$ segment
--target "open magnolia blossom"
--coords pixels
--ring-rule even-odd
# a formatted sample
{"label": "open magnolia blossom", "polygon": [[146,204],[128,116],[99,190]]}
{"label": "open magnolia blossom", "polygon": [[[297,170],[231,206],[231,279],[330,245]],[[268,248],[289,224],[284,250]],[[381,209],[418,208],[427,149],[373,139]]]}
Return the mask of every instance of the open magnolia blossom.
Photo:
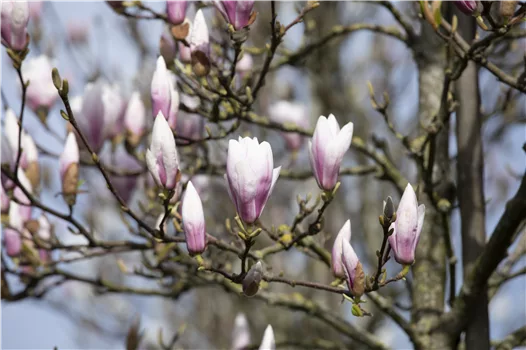
{"label": "open magnolia blossom", "polygon": [[309,152],[311,164],[315,177],[320,188],[324,190],[332,190],[335,186],[337,182],[341,163],[344,155],[349,148],[351,143],[353,132],[353,124],[351,121],[341,129],[334,115],[330,114],[328,118],[324,116],[320,116],[317,123],[312,140],[309,143]]}
{"label": "open magnolia blossom", "polygon": [[418,205],[416,195],[411,184],[407,184],[396,213],[396,221],[389,227],[394,231],[389,237],[389,242],[397,262],[404,265],[410,265],[414,263],[416,246],[417,246],[423,226],[425,214],[425,204]]}
{"label": "open magnolia blossom", "polygon": [[152,132],[152,139],[150,147],[146,152],[146,162],[149,170],[158,186],[171,190],[175,189],[179,176],[179,161],[174,136],[162,112],[159,112],[156,116]]}
{"label": "open magnolia blossom", "polygon": [[273,168],[273,156],[271,147],[268,142],[259,143],[257,138],[239,137],[239,140],[230,140],[229,143],[225,178],[227,185],[228,192],[232,200],[241,219],[247,223],[254,223],[260,216],[278,178],[281,167]]}

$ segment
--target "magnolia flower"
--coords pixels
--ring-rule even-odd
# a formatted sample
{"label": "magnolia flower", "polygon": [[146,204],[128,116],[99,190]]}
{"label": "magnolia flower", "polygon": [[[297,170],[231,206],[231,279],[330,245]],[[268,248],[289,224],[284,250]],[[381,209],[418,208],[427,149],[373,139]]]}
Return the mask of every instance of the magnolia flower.
{"label": "magnolia flower", "polygon": [[275,350],[275,341],[273,329],[271,325],[270,324],[266,327],[262,341],[260,345],[259,350]]}
{"label": "magnolia flower", "polygon": [[124,125],[127,132],[127,139],[128,143],[134,147],[138,145],[144,134],[145,130],[145,117],[146,113],[144,104],[140,96],[140,93],[136,91],[137,92],[133,92],[127,106],[124,116]]}
{"label": "magnolia flower", "polygon": [[399,264],[406,265],[410,265],[414,263],[415,257],[415,251],[423,225],[425,214],[425,204],[418,205],[416,195],[411,184],[407,184],[399,204],[396,214],[396,221],[389,227],[394,231],[388,238],[389,242],[394,254],[396,260]]}
{"label": "magnolia flower", "polygon": [[351,236],[351,224],[350,220],[347,220],[344,225],[339,232],[334,242],[332,252],[332,260],[331,265],[334,276],[341,278],[345,277],[345,273],[344,268],[342,262],[342,255],[341,255],[343,247],[344,242],[350,242]]}
{"label": "magnolia flower", "polygon": [[27,1],[8,1],[2,1],[1,8],[1,40],[3,45],[16,51],[21,51],[28,45],[29,37],[27,31],[27,26],[29,19],[29,7]]}
{"label": "magnolia flower", "polygon": [[189,43],[190,43],[192,67],[195,74],[199,77],[206,76],[210,70],[210,56],[209,33],[204,15],[201,9],[197,11],[191,30]]}
{"label": "magnolia flower", "polygon": [[215,3],[218,9],[224,17],[227,22],[233,26],[235,30],[238,30],[248,26],[256,19],[251,16],[252,14],[254,5],[254,1],[216,1]]}
{"label": "magnolia flower", "polygon": [[349,122],[341,130],[337,121],[334,115],[330,114],[328,118],[320,116],[317,123],[312,140],[309,143],[310,161],[315,177],[320,188],[326,190],[330,190],[334,188],[337,182],[340,167],[344,154],[350,146],[353,132],[353,123]]}
{"label": "magnolia flower", "polygon": [[359,296],[363,295],[365,288],[365,275],[363,271],[362,265],[359,260],[354,250],[351,245],[348,241],[343,240],[342,243],[341,260],[347,282],[348,288],[354,296]]}
{"label": "magnolia flower", "polygon": [[172,24],[177,25],[183,23],[185,19],[187,7],[187,1],[177,1],[167,0],[166,5],[166,10],[167,16],[169,20]]}
{"label": "magnolia flower", "polygon": [[[308,127],[308,118],[306,110],[302,105],[283,100],[278,102],[277,102],[269,107],[269,116],[271,120],[283,124],[289,124],[298,126],[304,129]],[[288,149],[295,151],[299,150],[303,142],[304,138],[301,134],[295,133],[281,132],[286,142]]]}
{"label": "magnolia flower", "polygon": [[2,184],[0,182],[0,193],[1,209],[1,213],[4,214],[8,213],[9,210],[10,200],[6,193]]}
{"label": "magnolia flower", "polygon": [[453,2],[457,8],[465,14],[468,15],[479,16],[483,9],[482,2],[480,1],[472,1],[474,0],[462,1],[457,0]]}
{"label": "magnolia flower", "polygon": [[179,108],[179,96],[174,87],[174,78],[168,70],[164,59],[161,55],[157,61],[157,65],[152,79],[151,88],[152,110],[153,115],[156,116],[161,112],[167,119],[170,126],[175,128],[177,112]]}
{"label": "magnolia flower", "polygon": [[59,159],[60,167],[60,175],[62,182],[62,193],[67,204],[71,206],[75,204],[78,183],[79,161],[79,149],[77,143],[75,134],[71,132],[67,136],[64,149]]}
{"label": "magnolia flower", "polygon": [[252,266],[246,275],[242,282],[242,288],[245,295],[250,297],[255,295],[259,288],[260,283],[263,277],[263,269],[262,265],[260,261]]}
{"label": "magnolia flower", "polygon": [[36,111],[40,108],[44,108],[46,111],[50,109],[58,97],[58,93],[53,83],[51,74],[53,67],[52,63],[48,57],[44,55],[41,55],[37,57],[28,59],[22,66],[22,73],[25,80],[29,80],[30,82],[26,92],[27,103],[32,110]]}
{"label": "magnolia flower", "polygon": [[271,146],[268,142],[259,143],[257,138],[243,138],[239,137],[239,141],[231,140],[229,142],[225,177],[229,194],[241,219],[247,223],[253,223],[259,218],[278,178],[281,167],[273,168],[273,158]]}
{"label": "magnolia flower", "polygon": [[205,221],[201,199],[198,194],[191,181],[189,181],[187,185],[185,194],[182,205],[182,218],[187,248],[190,254],[194,255],[202,253],[205,249],[206,243],[206,238]]}
{"label": "magnolia flower", "polygon": [[147,166],[157,185],[169,190],[173,190],[177,183],[180,175],[179,170],[179,163],[174,136],[162,112],[159,112],[155,120],[152,133],[152,141],[150,147],[146,152],[146,160]]}
{"label": "magnolia flower", "polygon": [[238,313],[235,319],[232,334],[232,349],[237,350],[242,350],[250,344],[251,340],[249,327],[247,319],[243,313]]}

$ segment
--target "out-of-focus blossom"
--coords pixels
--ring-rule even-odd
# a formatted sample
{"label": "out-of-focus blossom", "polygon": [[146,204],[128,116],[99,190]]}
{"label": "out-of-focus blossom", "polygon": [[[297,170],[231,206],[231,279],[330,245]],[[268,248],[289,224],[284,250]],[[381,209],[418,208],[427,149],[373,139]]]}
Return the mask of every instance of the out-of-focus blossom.
{"label": "out-of-focus blossom", "polygon": [[137,92],[133,92],[127,106],[124,117],[124,123],[127,133],[126,138],[129,144],[135,147],[138,145],[144,134],[145,130],[145,122],[146,112],[144,104],[141,98],[140,93],[136,91]]}
{"label": "out-of-focus blossom", "polygon": [[179,96],[177,91],[174,87],[174,78],[168,70],[164,59],[161,55],[157,61],[157,65],[152,79],[151,88],[152,110],[153,115],[156,116],[160,113],[167,118],[169,126],[173,129],[175,127],[177,114],[179,107]]}
{"label": "out-of-focus blossom", "polygon": [[159,47],[159,51],[165,62],[169,67],[173,62],[176,57],[177,52],[177,48],[176,43],[171,34],[168,28],[165,28],[162,33],[160,40]]}
{"label": "out-of-focus blossom", "polygon": [[254,1],[214,1],[218,9],[224,17],[227,22],[233,26],[235,30],[238,30],[248,26],[256,19],[252,14],[254,5]]}
{"label": "out-of-focus blossom", "polygon": [[[19,212],[19,216],[21,217],[23,221],[30,220],[32,211],[31,203],[29,199],[20,186],[16,186],[14,189],[13,194],[14,197],[19,204],[18,208]],[[18,179],[21,185],[28,193],[32,193],[33,191],[31,184],[24,172],[18,172]]]}
{"label": "out-of-focus blossom", "polygon": [[208,75],[210,68],[210,55],[209,32],[207,24],[202,10],[201,9],[197,11],[192,27],[190,38],[191,59],[193,72],[199,77]]}
{"label": "out-of-focus blossom", "polygon": [[150,147],[146,152],[146,162],[149,170],[158,185],[168,190],[173,190],[178,182],[180,176],[179,169],[179,163],[174,136],[166,120],[160,111],[155,120],[152,133],[152,141]]}
{"label": "out-of-focus blossom", "polygon": [[66,202],[70,205],[75,205],[78,182],[79,164],[79,150],[75,135],[70,132],[67,137],[64,149],[59,159],[60,167],[60,174],[62,182],[62,193]]}
{"label": "out-of-focus blossom", "polygon": [[108,133],[105,137],[109,138],[113,138],[119,135],[122,131],[124,127],[124,122],[125,102],[121,94],[119,85],[104,83],[102,87],[102,102],[104,110],[104,122]]}
{"label": "out-of-focus blossom", "polygon": [[22,66],[22,72],[24,79],[30,81],[26,94],[27,102],[30,108],[36,112],[40,107],[48,111],[58,98],[58,93],[53,83],[51,73],[53,66],[49,58],[45,55],[41,55],[34,58],[28,59]]}
{"label": "out-of-focus blossom", "polygon": [[255,295],[259,288],[260,283],[263,277],[263,269],[262,265],[260,261],[252,266],[246,275],[242,282],[242,288],[245,295],[250,297]]}
{"label": "out-of-focus blossom", "polygon": [[25,173],[29,180],[33,188],[39,187],[40,179],[40,169],[38,159],[38,151],[34,142],[31,136],[25,133],[23,134],[22,143],[23,153],[25,153],[25,164],[20,164],[25,171]]}
{"label": "out-of-focus blossom", "polygon": [[67,33],[68,39],[71,43],[78,44],[83,44],[87,42],[89,33],[89,25],[84,22],[74,21],[70,21],[67,25]]}
{"label": "out-of-focus blossom", "polygon": [[332,252],[332,260],[331,265],[333,273],[335,277],[344,278],[345,274],[344,268],[342,262],[342,251],[344,242],[350,242],[351,236],[351,224],[350,220],[347,220],[344,225],[339,232],[334,242]]}
{"label": "out-of-focus blossom", "polygon": [[309,152],[311,164],[315,177],[320,188],[326,190],[330,190],[334,188],[337,182],[341,163],[344,155],[350,146],[353,133],[353,124],[351,121],[341,129],[334,115],[330,114],[328,118],[320,116],[317,123],[312,140],[309,143]]}
{"label": "out-of-focus blossom", "polygon": [[[37,234],[40,239],[47,241],[51,238],[52,232],[52,227],[49,221],[45,215],[41,215],[38,219],[38,230]],[[44,249],[38,249],[39,256],[42,263],[45,263],[49,261],[51,257],[51,251]]]}
{"label": "out-of-focus blossom", "polygon": [[230,140],[228,150],[226,172],[225,177],[229,194],[241,219],[247,223],[253,223],[259,218],[278,178],[281,167],[273,168],[273,156],[271,147],[268,142],[259,143],[256,137],[252,139],[248,137],[244,138],[239,137],[238,141],[234,140]]}
{"label": "out-of-focus blossom", "polygon": [[31,19],[32,20],[39,21],[42,15],[43,9],[43,1],[30,1],[29,4],[29,15]]}
{"label": "out-of-focus blossom", "polygon": [[410,265],[414,263],[415,257],[415,251],[423,225],[425,214],[425,204],[418,205],[416,195],[411,184],[408,184],[405,189],[396,213],[396,220],[389,228],[394,230],[388,239],[396,260],[399,264],[406,265]]}
{"label": "out-of-focus blossom", "polygon": [[275,341],[273,329],[271,325],[270,324],[266,327],[262,341],[260,345],[259,350],[275,350]]}
{"label": "out-of-focus blossom", "polygon": [[238,313],[235,319],[232,334],[232,349],[237,350],[242,350],[246,348],[250,344],[251,340],[249,326],[247,319],[243,313]]}
{"label": "out-of-focus blossom", "polygon": [[28,45],[29,37],[27,30],[27,26],[29,19],[29,6],[27,1],[8,1],[2,1],[1,8],[1,40],[3,45],[16,51],[21,51]]}
{"label": "out-of-focus blossom", "polygon": [[252,56],[248,53],[243,53],[243,56],[239,60],[236,65],[235,70],[237,71],[235,72],[239,74],[240,79],[242,79],[248,74],[252,72],[253,66],[253,60]]}
{"label": "out-of-focus blossom", "polygon": [[362,265],[359,260],[356,254],[349,241],[343,240],[341,255],[342,264],[347,282],[348,287],[352,294],[359,297],[364,294],[365,288],[365,275],[363,271]]}
{"label": "out-of-focus blossom", "polygon": [[0,193],[1,209],[1,213],[4,214],[8,213],[9,210],[10,200],[6,193],[2,184],[0,184]]}
{"label": "out-of-focus blossom", "polygon": [[166,10],[167,16],[169,20],[172,24],[177,25],[183,23],[185,19],[186,15],[187,5],[187,1],[177,1],[167,0],[166,5]]}
{"label": "out-of-focus blossom", "polygon": [[189,181],[187,185],[182,205],[182,218],[187,248],[190,254],[194,255],[202,253],[205,249],[206,245],[206,238],[205,219],[201,200],[191,181]]}
{"label": "out-of-focus blossom", "polygon": [[[110,164],[115,169],[124,173],[138,173],[143,169],[135,158],[127,152],[123,144],[119,144],[115,149],[115,150],[112,154],[104,153],[101,159],[104,164]],[[127,204],[132,197],[136,188],[138,180],[138,175],[125,175],[123,176],[111,175],[110,179],[117,193]]]}
{"label": "out-of-focus blossom", "polygon": [[6,251],[7,255],[11,257],[17,256],[20,252],[22,247],[22,243],[21,236],[23,229],[23,219],[20,215],[20,206],[13,200],[10,205],[9,212],[9,227],[7,227],[3,230],[4,238],[4,244]]}
{"label": "out-of-focus blossom", "polygon": [[192,52],[190,47],[189,46],[185,46],[183,43],[179,42],[178,44],[179,60],[184,63],[191,63],[192,61]]}
{"label": "out-of-focus blossom", "polygon": [[469,0],[471,1],[455,0],[454,3],[458,9],[467,15],[471,15],[476,16],[480,15],[481,11],[483,10],[483,6],[481,1],[477,1]]}
{"label": "out-of-focus blossom", "polygon": [[[307,113],[305,108],[302,105],[284,100],[275,103],[269,107],[269,115],[270,119],[281,124],[294,125],[305,129],[309,126]],[[304,137],[297,133],[281,132],[286,142],[288,149],[295,151],[299,150],[303,143]]]}
{"label": "out-of-focus blossom", "polygon": [[[198,114],[194,113],[180,112],[178,117],[178,121],[176,131],[177,136],[186,139],[193,140],[197,140],[201,139],[203,134],[204,128],[204,119]],[[199,98],[186,95],[181,95],[181,101],[183,105],[192,110],[196,110],[200,103]]]}

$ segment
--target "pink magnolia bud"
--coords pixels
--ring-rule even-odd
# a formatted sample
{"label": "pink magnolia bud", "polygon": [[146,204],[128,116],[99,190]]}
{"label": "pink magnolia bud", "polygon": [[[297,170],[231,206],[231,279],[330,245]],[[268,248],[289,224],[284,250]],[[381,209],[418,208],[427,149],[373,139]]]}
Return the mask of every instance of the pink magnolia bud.
{"label": "pink magnolia bud", "polygon": [[27,26],[29,19],[29,7],[27,1],[11,1],[3,1],[1,5],[1,39],[3,45],[16,51],[20,51],[27,47],[29,37],[27,33]]}
{"label": "pink magnolia bud", "polygon": [[145,130],[145,119],[146,113],[144,104],[141,98],[140,93],[136,91],[137,92],[133,92],[127,106],[124,116],[124,125],[126,129],[127,133],[127,137],[128,143],[135,147],[138,145],[144,134]]}
{"label": "pink magnolia bud", "polygon": [[341,258],[342,264],[347,282],[348,288],[354,296],[359,296],[363,295],[365,288],[365,275],[361,264],[354,250],[349,242],[344,240],[342,246]]}
{"label": "pink magnolia bud", "polygon": [[177,1],[167,0],[166,5],[166,10],[167,16],[169,20],[172,24],[177,25],[183,23],[185,19],[187,7],[187,1]]}
{"label": "pink magnolia bud", "polygon": [[64,149],[59,159],[60,167],[60,174],[62,182],[62,193],[68,205],[75,205],[78,182],[79,162],[79,150],[76,139],[76,136],[70,132],[67,137]]}
{"label": "pink magnolia bud", "polygon": [[0,184],[0,193],[1,209],[1,213],[4,214],[8,213],[9,210],[10,200],[6,193],[2,184]]}
{"label": "pink magnolia bud", "polygon": [[205,249],[206,245],[206,238],[205,221],[201,199],[198,194],[191,181],[189,181],[187,185],[182,205],[182,218],[187,248],[190,254],[194,255],[202,253]]}
{"label": "pink magnolia bud", "polygon": [[227,189],[232,200],[241,219],[247,223],[253,223],[259,218],[278,178],[281,167],[273,168],[273,156],[271,147],[268,142],[259,143],[256,137],[252,139],[248,137],[243,138],[239,137],[239,141],[233,140],[229,141],[226,170],[225,178],[227,182]]}
{"label": "pink magnolia bud", "polygon": [[318,184],[321,189],[330,190],[334,188],[337,182],[341,163],[344,155],[350,146],[353,132],[353,123],[349,122],[341,130],[337,121],[334,115],[330,114],[328,118],[320,116],[317,123],[312,140],[309,143],[309,151],[311,166]]}
{"label": "pink magnolia bud", "polygon": [[22,72],[24,79],[30,81],[26,94],[29,107],[34,111],[40,108],[48,110],[53,106],[58,97],[58,93],[53,83],[51,74],[53,67],[52,63],[48,57],[44,55],[40,55],[40,56],[28,59],[22,66]]}
{"label": "pink magnolia bud", "polygon": [[191,56],[193,72],[199,77],[206,76],[210,70],[210,55],[209,32],[207,24],[202,10],[201,9],[197,11],[192,27],[190,37],[190,42]]}
{"label": "pink magnolia bud", "polygon": [[254,5],[254,1],[220,1],[220,5],[216,3],[219,10],[224,17],[226,21],[232,25],[236,31],[250,25],[254,20],[251,15],[252,15]]}
{"label": "pink magnolia bud", "polygon": [[174,84],[173,77],[167,68],[163,57],[161,55],[157,61],[157,65],[152,79],[151,88],[152,110],[153,115],[156,116],[161,112],[168,120],[171,127],[175,127],[175,122],[177,113],[179,106],[179,98],[178,93],[174,88]]}
{"label": "pink magnolia bud", "polygon": [[344,268],[342,262],[342,251],[344,242],[350,242],[351,236],[351,224],[350,220],[347,220],[344,225],[339,232],[334,242],[332,252],[332,260],[331,264],[333,273],[335,277],[344,278],[345,274]]}
{"label": "pink magnolia bud", "polygon": [[174,136],[166,120],[160,111],[155,120],[152,133],[152,141],[150,147],[146,152],[146,159],[147,167],[158,185],[168,190],[174,190],[180,176],[179,171],[179,163]]}
{"label": "pink magnolia bud", "polygon": [[249,325],[247,320],[244,314],[238,313],[235,319],[232,334],[232,349],[237,350],[243,350],[249,345],[251,341]]}
{"label": "pink magnolia bud", "polygon": [[468,15],[479,16],[483,9],[482,2],[480,1],[472,1],[474,0],[463,1],[455,0],[454,3],[458,9],[464,13],[464,14]]}
{"label": "pink magnolia bud", "polygon": [[275,345],[275,341],[273,329],[271,325],[270,324],[266,327],[262,341],[260,345],[259,350],[275,350],[276,346]]}
{"label": "pink magnolia bud", "polygon": [[[279,123],[298,126],[304,129],[308,127],[308,117],[305,109],[302,105],[283,100],[274,104],[269,107],[269,115],[270,119]],[[287,144],[287,148],[293,151],[299,150],[302,145],[304,138],[302,135],[295,133],[289,133],[283,132],[282,134]]]}
{"label": "pink magnolia bud", "polygon": [[411,184],[407,184],[396,213],[396,220],[389,228],[394,230],[388,239],[396,260],[399,264],[406,265],[410,265],[414,263],[415,257],[415,251],[423,225],[425,214],[425,204],[418,205],[416,195]]}

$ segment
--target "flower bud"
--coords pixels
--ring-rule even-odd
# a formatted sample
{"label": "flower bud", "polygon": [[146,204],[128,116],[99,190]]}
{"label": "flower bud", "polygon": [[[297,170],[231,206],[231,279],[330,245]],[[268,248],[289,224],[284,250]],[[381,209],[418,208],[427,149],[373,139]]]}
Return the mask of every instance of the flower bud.
{"label": "flower bud", "polygon": [[225,178],[229,195],[236,207],[237,212],[242,220],[247,223],[253,223],[259,218],[278,178],[281,167],[273,168],[273,158],[271,146],[268,142],[259,143],[257,138],[243,138],[239,137],[239,141],[233,140],[229,141]]}
{"label": "flower bud", "polygon": [[192,54],[191,49],[190,47],[183,44],[184,43],[179,42],[178,44],[179,60],[184,63],[191,63],[192,61]]}
{"label": "flower bud", "polygon": [[332,190],[335,186],[337,182],[341,163],[344,155],[350,146],[353,132],[353,123],[349,122],[341,130],[337,121],[334,115],[330,114],[328,118],[320,116],[317,123],[312,140],[309,143],[309,152],[311,165],[319,187],[324,190]]}
{"label": "flower bud", "polygon": [[248,322],[244,314],[238,313],[235,319],[234,326],[232,333],[232,349],[237,350],[242,350],[246,348],[250,344],[251,340],[249,326]]}
{"label": "flower bud", "polygon": [[275,341],[273,329],[271,325],[270,324],[266,327],[262,341],[260,345],[259,350],[275,350]]}
{"label": "flower bud", "polygon": [[75,204],[78,184],[79,160],[79,151],[75,135],[70,132],[67,137],[64,149],[59,159],[60,165],[60,174],[62,182],[62,194],[67,204],[71,206]]}
{"label": "flower bud", "polygon": [[192,66],[193,71],[196,76],[201,77],[208,75],[210,68],[210,56],[209,33],[207,24],[202,10],[201,9],[197,11],[192,27],[190,37],[190,43]]}
{"label": "flower bud", "polygon": [[180,176],[179,171],[179,163],[174,136],[166,120],[160,111],[155,120],[152,133],[152,139],[150,147],[146,152],[146,162],[149,170],[157,185],[169,190],[174,190]]}
{"label": "flower bud", "polygon": [[457,8],[465,14],[468,15],[477,16],[481,13],[483,8],[482,3],[481,1],[468,0],[468,1],[461,0],[461,1],[457,0],[453,2]]}
{"label": "flower bud", "polygon": [[411,184],[408,184],[401,198],[396,215],[396,220],[389,228],[394,230],[388,239],[396,260],[399,264],[406,265],[410,265],[414,263],[415,257],[415,251],[423,225],[425,214],[425,204],[419,206],[417,200],[416,195]]}
{"label": "flower bud", "polygon": [[332,271],[334,276],[340,278],[345,278],[345,273],[344,268],[342,262],[342,251],[344,242],[350,242],[351,236],[351,224],[350,220],[347,220],[344,225],[339,232],[334,242],[332,252],[332,258],[331,263]]}
{"label": "flower bud", "polygon": [[25,80],[29,80],[31,84],[27,87],[26,96],[28,105],[35,112],[40,109],[47,111],[53,106],[58,97],[58,93],[53,83],[52,76],[52,72],[53,66],[51,61],[46,55],[40,55],[40,56],[28,59],[22,66],[22,73]]}
{"label": "flower bud", "polygon": [[192,255],[200,254],[205,250],[206,244],[206,236],[205,221],[201,199],[198,194],[191,181],[189,181],[187,185],[185,194],[182,205],[182,214],[183,226],[186,239],[186,243],[188,251]]}
{"label": "flower bud", "polygon": [[29,38],[27,31],[27,27],[29,19],[29,7],[27,1],[2,1],[1,8],[1,40],[3,45],[15,51],[20,51],[26,48],[28,44]]}
{"label": "flower bud", "polygon": [[395,210],[393,202],[391,197],[389,195],[386,200],[386,201],[383,202],[383,214],[386,219],[390,220],[392,219],[395,212]]}
{"label": "flower bud", "polygon": [[178,93],[174,88],[173,78],[171,74],[167,69],[164,59],[161,55],[157,61],[157,65],[152,79],[151,88],[152,110],[153,115],[156,116],[161,112],[164,117],[168,120],[170,127],[175,127],[175,122],[177,113],[179,106],[179,98]]}
{"label": "flower bud", "polygon": [[183,23],[185,19],[187,7],[187,1],[179,1],[167,0],[166,5],[166,10],[167,16],[169,20],[172,24],[177,25]]}
{"label": "flower bud", "polygon": [[171,34],[166,27],[161,36],[159,46],[159,50],[160,54],[163,58],[166,64],[169,66],[173,65],[173,62],[176,57],[177,50],[176,49],[176,43],[173,38]]}
{"label": "flower bud", "polygon": [[124,116],[124,125],[127,133],[126,138],[128,144],[135,148],[140,142],[144,134],[145,130],[145,107],[141,98],[140,93],[136,91],[137,92],[133,92],[127,106]]}
{"label": "flower bud", "polygon": [[354,296],[360,297],[364,293],[365,289],[365,275],[361,264],[354,250],[351,245],[348,241],[343,241],[342,250],[341,257],[342,255],[342,263],[344,270],[346,278],[349,291],[351,291]]}
{"label": "flower bud", "polygon": [[254,1],[220,1],[220,3],[216,5],[218,9],[224,17],[227,22],[233,26],[235,30],[239,30],[248,26],[254,22],[255,18],[253,14]]}
{"label": "flower bud", "polygon": [[246,275],[242,282],[242,286],[243,292],[246,296],[250,297],[255,295],[259,289],[259,285],[262,279],[263,275],[263,270],[262,265],[260,261],[252,266]]}
{"label": "flower bud", "polygon": [[[305,109],[302,105],[283,100],[274,104],[269,107],[269,116],[271,120],[283,124],[288,124],[298,126],[304,129],[308,127],[308,117]],[[289,150],[294,151],[299,150],[303,143],[304,137],[297,133],[282,132],[281,133],[285,140]]]}

